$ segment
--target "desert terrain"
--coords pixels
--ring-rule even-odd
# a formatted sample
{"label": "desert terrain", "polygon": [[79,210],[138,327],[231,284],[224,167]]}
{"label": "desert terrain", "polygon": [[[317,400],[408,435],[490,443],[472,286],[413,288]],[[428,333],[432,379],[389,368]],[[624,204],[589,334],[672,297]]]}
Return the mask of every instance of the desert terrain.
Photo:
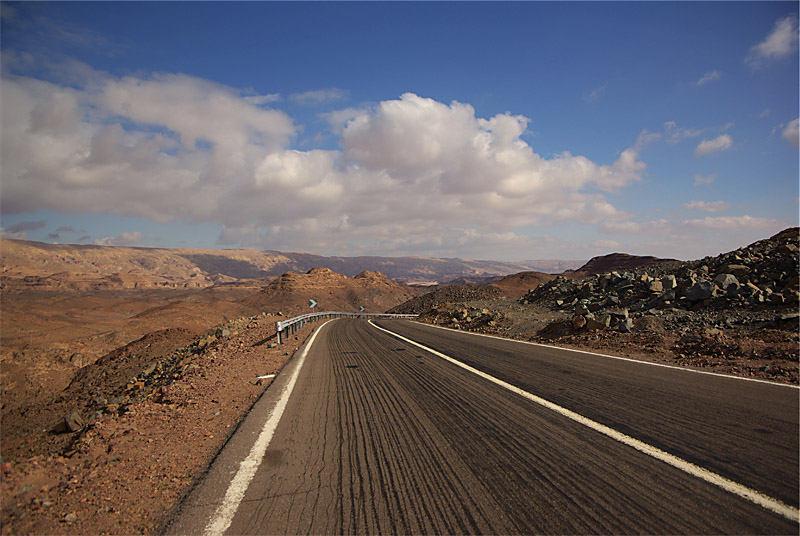
{"label": "desert terrain", "polygon": [[[348,275],[324,264],[275,274],[269,270],[288,268],[287,259],[268,266],[261,252],[216,252],[133,248],[60,246],[3,240],[0,350],[2,390],[2,534],[125,534],[157,532],[270,381],[314,327],[308,326],[285,345],[275,345],[275,321],[308,311],[308,299],[315,298],[321,310],[418,313],[420,321],[448,327],[789,383],[798,384],[798,228],[721,255],[690,262],[616,254],[604,256],[558,274],[527,270],[498,273],[463,261],[459,273],[447,261],[445,271],[423,273],[418,260],[383,260],[385,266],[416,266],[396,279],[373,269],[376,257]],[[394,279],[441,282],[448,273],[461,280],[427,287],[406,285]]]}

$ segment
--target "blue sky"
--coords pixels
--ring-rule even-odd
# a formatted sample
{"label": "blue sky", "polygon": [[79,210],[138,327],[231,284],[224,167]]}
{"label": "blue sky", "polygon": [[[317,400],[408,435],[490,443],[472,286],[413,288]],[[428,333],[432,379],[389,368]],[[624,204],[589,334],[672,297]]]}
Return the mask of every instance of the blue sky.
{"label": "blue sky", "polygon": [[3,2],[2,7],[2,183],[0,215],[3,236],[51,242],[166,247],[274,249],[336,255],[415,255],[506,260],[579,259],[614,252],[692,259],[731,250],[798,224],[798,10],[796,2],[497,2],[443,3]]}

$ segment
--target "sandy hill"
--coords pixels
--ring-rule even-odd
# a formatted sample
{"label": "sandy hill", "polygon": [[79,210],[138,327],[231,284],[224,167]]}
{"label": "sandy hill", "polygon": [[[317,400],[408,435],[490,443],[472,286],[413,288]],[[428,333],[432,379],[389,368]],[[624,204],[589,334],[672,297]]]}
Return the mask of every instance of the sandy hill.
{"label": "sandy hill", "polygon": [[556,277],[556,275],[547,273],[537,272],[521,272],[521,273],[509,275],[491,284],[501,289],[503,296],[511,298],[519,298],[542,283],[548,282]]}
{"label": "sandy hill", "polygon": [[414,297],[418,292],[403,284],[390,280],[381,272],[365,271],[351,278],[325,267],[316,267],[306,273],[288,272],[275,279],[261,291],[245,300],[248,304],[275,312],[282,312],[290,314],[310,312],[309,299],[317,300],[317,311],[358,311],[362,305],[367,312],[383,312]]}

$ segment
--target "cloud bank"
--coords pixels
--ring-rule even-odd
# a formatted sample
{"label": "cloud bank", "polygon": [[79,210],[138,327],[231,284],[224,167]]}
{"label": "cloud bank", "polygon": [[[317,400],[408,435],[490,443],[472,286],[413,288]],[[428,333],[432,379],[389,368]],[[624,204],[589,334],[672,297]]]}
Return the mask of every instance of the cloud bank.
{"label": "cloud bank", "polygon": [[709,212],[719,212],[725,210],[729,208],[730,204],[724,201],[707,202],[703,201],[694,200],[685,204],[684,206],[689,209],[695,209],[704,211]]}
{"label": "cloud bank", "polygon": [[[512,229],[567,221],[591,224],[627,217],[608,202],[606,195],[640,179],[646,166],[638,157],[647,135],[606,165],[566,152],[547,158],[537,154],[522,138],[531,119],[508,113],[486,118],[478,117],[471,105],[454,101],[449,104],[409,93],[365,109],[351,108],[325,115],[340,141],[340,150],[298,150],[291,147],[299,129],[285,112],[267,108],[277,95],[249,96],[235,89],[206,80],[178,74],[114,77],[79,64],[75,67],[91,74],[84,85],[63,84],[22,76],[5,76],[2,80],[2,128],[3,192],[0,209],[8,215],[46,209],[75,214],[112,213],[157,221],[219,222],[223,227],[218,244],[289,249],[367,251],[379,244],[382,251],[447,250],[448,244],[525,243]],[[309,102],[338,97],[332,89],[293,98]],[[101,238],[102,243],[140,243],[142,235]]]}
{"label": "cloud bank", "polygon": [[139,244],[145,239],[141,232],[135,231],[137,232],[124,232],[116,237],[107,236],[100,239],[94,240],[94,245],[115,246],[130,246]]}

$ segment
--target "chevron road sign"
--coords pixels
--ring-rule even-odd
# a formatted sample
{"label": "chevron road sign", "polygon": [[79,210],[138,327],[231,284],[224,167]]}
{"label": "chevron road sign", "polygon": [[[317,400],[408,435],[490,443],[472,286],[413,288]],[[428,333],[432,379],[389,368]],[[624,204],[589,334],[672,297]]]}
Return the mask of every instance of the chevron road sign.
{"label": "chevron road sign", "polygon": [[317,307],[317,301],[314,299],[309,299],[309,307],[312,308],[312,309]]}

